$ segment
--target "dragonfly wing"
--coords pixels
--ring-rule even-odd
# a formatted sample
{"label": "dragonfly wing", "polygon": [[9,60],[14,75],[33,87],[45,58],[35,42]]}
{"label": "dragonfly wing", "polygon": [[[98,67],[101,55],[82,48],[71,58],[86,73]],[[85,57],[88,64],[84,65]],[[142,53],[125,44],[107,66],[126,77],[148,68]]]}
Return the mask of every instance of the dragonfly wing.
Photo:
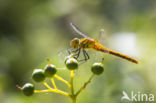
{"label": "dragonfly wing", "polygon": [[79,30],[78,27],[77,27],[72,23],[70,23],[71,27],[75,30],[75,32],[82,36],[86,38],[91,38],[88,36],[84,33]]}
{"label": "dragonfly wing", "polygon": [[66,57],[70,55],[70,51],[74,50],[72,49],[74,48],[68,48],[70,49],[65,49],[59,52],[58,53],[58,58],[59,62],[63,63],[65,61]]}
{"label": "dragonfly wing", "polygon": [[[89,61],[92,63],[97,62],[101,62],[102,58],[104,57],[104,53],[93,50],[86,50],[86,51],[88,54],[90,58]],[[83,56],[83,58],[84,58],[84,57]]]}
{"label": "dragonfly wing", "polygon": [[108,46],[108,39],[106,34],[104,30],[105,29],[101,29],[99,34],[97,38],[98,42],[103,45],[106,46]]}

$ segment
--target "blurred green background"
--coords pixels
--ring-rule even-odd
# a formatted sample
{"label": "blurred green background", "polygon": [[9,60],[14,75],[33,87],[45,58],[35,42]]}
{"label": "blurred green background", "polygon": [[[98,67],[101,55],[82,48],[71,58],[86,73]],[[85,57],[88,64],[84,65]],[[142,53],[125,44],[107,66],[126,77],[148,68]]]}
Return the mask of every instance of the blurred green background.
{"label": "blurred green background", "polygon": [[[78,96],[78,103],[121,103],[122,91],[126,91],[130,95],[131,91],[145,93],[149,93],[156,94],[156,53],[156,28],[156,0],[0,0],[0,97],[1,103],[71,103],[70,99],[54,93],[48,93],[36,94],[31,97],[26,97],[16,88],[16,84],[22,85],[28,82],[34,83],[34,84],[37,89],[44,89],[43,85],[39,83],[35,83],[32,81],[31,76],[33,69],[38,68],[44,68],[46,62],[46,58],[49,57],[52,63],[56,65],[59,68],[65,67],[63,63],[59,62],[58,56],[58,52],[70,47],[69,43],[72,38],[76,37],[75,33],[70,27],[69,23],[72,22],[91,37],[96,38],[101,28],[105,29],[106,38],[105,39],[106,47],[128,55],[135,58],[140,62],[137,65],[127,61],[110,55],[104,54],[105,59],[104,64],[105,72],[101,75],[96,77],[88,87]],[[87,80],[91,73],[90,68],[92,62],[96,62],[91,59],[86,63],[80,66],[79,70],[76,72],[76,76],[74,81],[76,90]],[[59,75],[69,80],[69,70],[59,70],[58,75]],[[57,81],[57,86],[67,91],[67,87]]]}

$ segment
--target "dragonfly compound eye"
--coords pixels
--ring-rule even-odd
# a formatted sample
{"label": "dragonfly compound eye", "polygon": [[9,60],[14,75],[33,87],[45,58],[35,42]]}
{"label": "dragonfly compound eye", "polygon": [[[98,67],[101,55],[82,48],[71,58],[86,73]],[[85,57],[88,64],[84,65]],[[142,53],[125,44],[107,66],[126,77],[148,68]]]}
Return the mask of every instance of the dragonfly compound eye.
{"label": "dragonfly compound eye", "polygon": [[70,45],[74,48],[78,48],[79,46],[79,39],[78,38],[74,38],[70,43]]}

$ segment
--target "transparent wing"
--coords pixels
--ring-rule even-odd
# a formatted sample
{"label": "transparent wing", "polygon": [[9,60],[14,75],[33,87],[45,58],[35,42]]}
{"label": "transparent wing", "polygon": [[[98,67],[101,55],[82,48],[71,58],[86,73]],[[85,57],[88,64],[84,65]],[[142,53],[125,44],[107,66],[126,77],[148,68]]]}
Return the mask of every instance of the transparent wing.
{"label": "transparent wing", "polygon": [[104,46],[108,47],[108,38],[104,30],[105,29],[101,29],[97,39],[99,43],[103,45]]}
{"label": "transparent wing", "polygon": [[72,49],[74,48],[68,48],[70,49],[65,49],[59,52],[58,54],[58,58],[59,62],[63,63],[65,61],[66,57],[70,55],[70,51],[74,50]]}
{"label": "transparent wing", "polygon": [[101,62],[102,58],[104,58],[104,53],[102,52],[97,51],[93,50],[90,50],[87,52],[90,57],[90,59],[93,63],[96,62]]}
{"label": "transparent wing", "polygon": [[72,23],[70,23],[71,26],[76,32],[77,33],[82,36],[86,38],[91,38],[88,36],[84,33],[79,30],[78,27],[77,27]]}
{"label": "transparent wing", "polygon": [[[88,55],[89,54],[91,59],[94,61],[100,62],[102,59],[103,58],[104,58],[105,53],[106,53],[110,53],[107,51],[106,50],[104,54],[103,52],[92,50],[94,51],[88,51]],[[96,39],[98,42],[99,43],[105,47],[105,46],[108,47],[108,42],[107,37],[104,31],[104,29],[101,29],[99,34],[97,35],[96,36],[97,39]]]}
{"label": "transparent wing", "polygon": [[[73,56],[74,58],[74,52],[73,51],[77,50],[73,48],[68,48],[70,49],[65,49],[59,52],[58,55],[58,59],[60,63],[65,63],[65,60],[68,58]],[[82,62],[78,60],[84,60],[84,56],[82,52],[82,50],[79,55],[79,58],[77,60],[79,61],[79,65],[83,64],[85,62],[87,61],[85,61]]]}

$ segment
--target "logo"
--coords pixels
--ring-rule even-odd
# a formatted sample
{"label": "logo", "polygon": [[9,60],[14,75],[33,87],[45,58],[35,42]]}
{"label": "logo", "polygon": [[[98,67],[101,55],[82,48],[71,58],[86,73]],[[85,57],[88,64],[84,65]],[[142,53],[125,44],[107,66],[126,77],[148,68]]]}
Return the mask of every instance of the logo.
{"label": "logo", "polygon": [[152,101],[150,102],[154,101],[154,94],[148,94],[139,92],[135,93],[132,91],[131,90],[131,95],[128,95],[124,90],[122,93],[123,95],[121,99],[121,101],[125,100],[130,101],[150,101],[148,102]]}

